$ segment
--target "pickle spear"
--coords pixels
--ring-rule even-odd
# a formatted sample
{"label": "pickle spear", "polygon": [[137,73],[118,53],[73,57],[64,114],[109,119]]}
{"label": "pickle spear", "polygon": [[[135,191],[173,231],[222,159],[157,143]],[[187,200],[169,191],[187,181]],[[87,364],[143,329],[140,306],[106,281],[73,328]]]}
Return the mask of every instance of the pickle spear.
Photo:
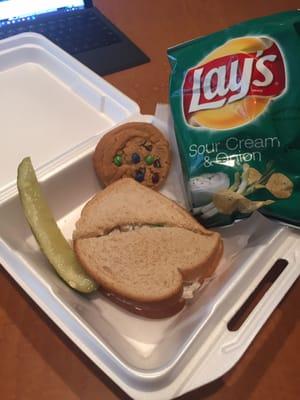
{"label": "pickle spear", "polygon": [[78,261],[71,247],[60,230],[44,197],[31,162],[31,158],[27,157],[22,160],[18,167],[17,184],[18,189],[25,216],[38,243],[41,249],[57,273],[69,286],[78,291],[84,293],[89,293],[97,290],[97,285],[92,278],[87,275]]}

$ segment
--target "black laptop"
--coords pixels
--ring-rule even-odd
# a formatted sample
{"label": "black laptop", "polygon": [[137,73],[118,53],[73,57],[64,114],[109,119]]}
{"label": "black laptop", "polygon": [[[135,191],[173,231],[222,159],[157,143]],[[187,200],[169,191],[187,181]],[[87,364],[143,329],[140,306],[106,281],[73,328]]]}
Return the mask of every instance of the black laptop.
{"label": "black laptop", "polygon": [[105,75],[145,63],[149,61],[148,57],[98,10],[93,5],[92,0],[0,0],[0,40],[19,33],[31,31],[41,33],[62,48],[100,75]]}

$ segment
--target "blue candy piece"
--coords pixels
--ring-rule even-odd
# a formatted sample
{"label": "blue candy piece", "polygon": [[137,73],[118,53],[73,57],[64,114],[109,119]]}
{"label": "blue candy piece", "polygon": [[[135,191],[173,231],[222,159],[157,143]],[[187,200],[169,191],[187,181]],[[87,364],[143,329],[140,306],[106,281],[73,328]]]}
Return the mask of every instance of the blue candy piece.
{"label": "blue candy piece", "polygon": [[131,155],[131,159],[132,163],[136,164],[140,162],[141,158],[140,160],[140,155],[138,153],[134,153]]}
{"label": "blue candy piece", "polygon": [[135,173],[135,177],[134,175],[135,180],[139,182],[143,182],[144,180],[144,178],[145,172],[140,170],[137,170]]}

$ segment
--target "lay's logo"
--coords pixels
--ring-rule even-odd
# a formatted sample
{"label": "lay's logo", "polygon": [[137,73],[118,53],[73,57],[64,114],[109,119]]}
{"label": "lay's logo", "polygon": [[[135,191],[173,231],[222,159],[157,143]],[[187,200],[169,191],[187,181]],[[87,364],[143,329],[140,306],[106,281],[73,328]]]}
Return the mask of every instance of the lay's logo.
{"label": "lay's logo", "polygon": [[272,40],[268,38],[248,37],[241,37],[227,42],[212,52],[195,67],[187,71],[183,85],[183,108],[186,121],[190,125],[198,127],[205,127],[213,129],[230,129],[246,124],[254,120],[264,111],[271,101],[283,93],[286,86],[286,74],[283,56],[278,45]]}

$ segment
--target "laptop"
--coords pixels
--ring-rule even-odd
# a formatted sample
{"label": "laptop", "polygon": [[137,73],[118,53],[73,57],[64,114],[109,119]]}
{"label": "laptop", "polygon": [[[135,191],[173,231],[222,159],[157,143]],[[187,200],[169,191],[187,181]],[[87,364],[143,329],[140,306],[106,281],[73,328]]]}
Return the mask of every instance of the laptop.
{"label": "laptop", "polygon": [[93,5],[92,0],[0,0],[0,40],[13,35],[30,31],[42,34],[101,76],[122,70],[148,62],[149,58],[127,37],[98,10]]}

